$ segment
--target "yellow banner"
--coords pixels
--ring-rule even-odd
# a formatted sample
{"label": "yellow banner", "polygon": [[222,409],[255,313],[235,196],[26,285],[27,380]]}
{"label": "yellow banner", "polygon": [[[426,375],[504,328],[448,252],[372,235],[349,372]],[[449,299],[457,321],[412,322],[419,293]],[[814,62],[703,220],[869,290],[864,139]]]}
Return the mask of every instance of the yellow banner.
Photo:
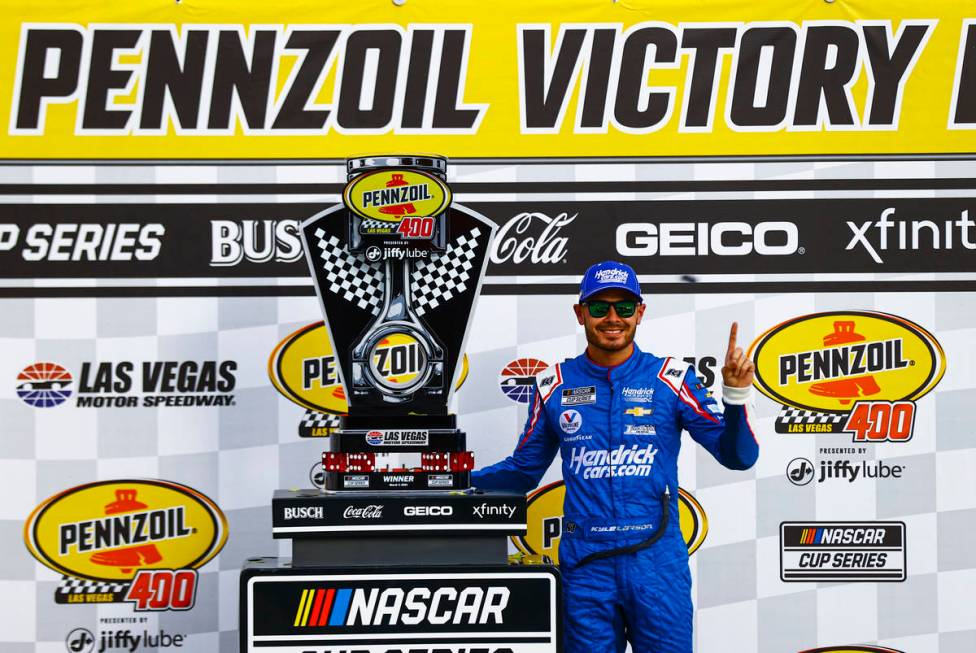
{"label": "yellow banner", "polygon": [[635,157],[742,155],[952,153],[976,151],[976,10],[966,3],[806,1],[688,3],[593,0],[463,2],[451,0],[422,0],[313,3],[198,0],[90,4],[50,0],[42,5],[4,0],[0,29],[0,148],[4,158],[334,158],[388,151],[433,152],[454,157]]}

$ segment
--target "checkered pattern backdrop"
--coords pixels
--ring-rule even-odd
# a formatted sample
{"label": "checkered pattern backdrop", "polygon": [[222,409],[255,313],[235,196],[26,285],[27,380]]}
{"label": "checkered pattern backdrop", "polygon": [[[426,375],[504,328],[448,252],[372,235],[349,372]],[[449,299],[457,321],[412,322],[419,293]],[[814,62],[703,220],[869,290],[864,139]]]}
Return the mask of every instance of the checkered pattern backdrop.
{"label": "checkered pattern backdrop", "polygon": [[[295,436],[306,411],[276,394],[266,375],[267,356],[277,342],[299,327],[321,319],[315,297],[236,297],[0,299],[0,381],[0,429],[3,439],[0,478],[0,651],[63,653],[67,632],[81,626],[94,632],[129,627],[127,619],[145,620],[131,627],[189,634],[183,652],[236,652],[238,569],[248,556],[289,554],[289,544],[271,539],[269,501],[275,488],[308,486],[309,469],[322,452],[321,442]],[[654,295],[652,279],[647,317],[637,333],[641,348],[659,353],[718,357],[724,349],[729,322],[737,319],[744,339],[788,318],[819,310],[874,309],[903,316],[929,329],[945,348],[949,371],[936,390],[919,401],[914,438],[908,443],[873,445],[865,457],[906,466],[905,477],[853,484],[791,485],[784,474],[788,461],[799,456],[817,461],[819,448],[849,445],[846,435],[776,435],[773,424],[781,408],[762,396],[758,403],[759,463],[746,473],[724,470],[689,439],[680,459],[680,483],[701,502],[709,518],[709,536],[693,558],[697,653],[742,652],[785,653],[815,646],[874,642],[912,653],[970,653],[976,649],[976,549],[969,544],[976,531],[976,436],[968,419],[976,385],[976,296],[962,293],[816,293],[792,295],[715,294]],[[231,535],[219,556],[201,569],[198,601],[192,611],[134,615],[128,605],[58,605],[54,599],[62,577],[33,560],[23,543],[24,519],[39,502],[63,489],[95,480],[136,477],[163,478],[191,486],[214,499],[228,517]],[[479,301],[467,347],[472,373],[454,401],[479,462],[489,463],[509,453],[527,410],[501,393],[497,375],[513,358],[532,357],[554,362],[580,351],[585,341],[569,310],[570,296],[483,296]],[[16,374],[34,361],[56,361],[75,372],[83,361],[218,359],[238,361],[234,407],[89,409],[68,404],[40,410],[27,405],[14,393]],[[783,520],[900,520],[907,524],[908,578],[905,583],[782,583],[779,579],[778,527]],[[883,177],[976,175],[976,163],[935,161],[915,163],[782,163],[562,165],[466,165],[453,168],[454,179],[511,180]],[[342,166],[213,166],[184,168],[7,166],[0,173],[8,183],[88,181],[252,181],[341,180]],[[2,201],[32,201],[36,198],[12,196]],[[545,481],[556,479],[555,465]]]}

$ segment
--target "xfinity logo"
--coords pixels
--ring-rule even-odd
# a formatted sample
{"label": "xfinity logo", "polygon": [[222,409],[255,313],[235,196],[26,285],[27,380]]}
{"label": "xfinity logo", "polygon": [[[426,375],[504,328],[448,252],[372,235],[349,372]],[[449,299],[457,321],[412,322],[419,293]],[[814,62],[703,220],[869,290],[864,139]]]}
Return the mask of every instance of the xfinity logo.
{"label": "xfinity logo", "polygon": [[347,519],[353,518],[356,519],[377,519],[382,517],[382,513],[383,507],[380,505],[369,505],[364,507],[350,506],[346,507],[343,513],[343,517]]}
{"label": "xfinity logo", "polygon": [[436,516],[451,516],[453,513],[453,506],[405,506],[403,512],[405,516],[415,517]]}
{"label": "xfinity logo", "polygon": [[491,262],[497,264],[509,262],[519,264],[527,261],[536,264],[543,263],[547,264],[560,263],[565,259],[568,240],[565,236],[558,236],[561,229],[575,220],[578,214],[570,216],[565,212],[553,217],[540,212],[524,212],[514,216],[499,229],[493,243],[490,255]]}
{"label": "xfinity logo", "polygon": [[753,225],[743,222],[693,223],[689,222],[673,223],[625,223],[618,226],[616,233],[616,247],[619,254],[627,256],[745,256],[753,253],[765,256],[779,256],[805,252],[799,245],[798,229],[792,222],[776,221]]}
{"label": "xfinity logo", "polygon": [[490,505],[486,503],[481,504],[474,506],[474,515],[479,518],[495,516],[502,516],[510,519],[515,513],[515,506],[505,504],[497,505]]}
{"label": "xfinity logo", "polygon": [[324,516],[324,509],[320,506],[304,506],[300,507],[288,507],[284,508],[284,520],[301,519],[322,519]]}
{"label": "xfinity logo", "polygon": [[859,247],[868,253],[875,262],[883,265],[884,261],[880,253],[892,248],[900,251],[935,250],[953,250],[955,245],[966,250],[976,250],[972,228],[976,226],[976,222],[970,219],[967,210],[963,210],[958,219],[936,220],[903,218],[892,220],[896,208],[890,207],[884,210],[876,221],[869,220],[859,224],[853,221],[846,221],[852,236],[845,249],[849,251]]}

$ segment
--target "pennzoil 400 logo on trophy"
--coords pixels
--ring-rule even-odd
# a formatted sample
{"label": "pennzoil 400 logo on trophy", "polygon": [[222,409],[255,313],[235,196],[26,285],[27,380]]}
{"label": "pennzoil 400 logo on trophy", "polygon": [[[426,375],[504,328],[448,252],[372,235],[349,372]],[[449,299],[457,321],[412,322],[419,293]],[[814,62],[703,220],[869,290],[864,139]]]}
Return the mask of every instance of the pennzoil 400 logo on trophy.
{"label": "pennzoil 400 logo on trophy", "polygon": [[343,193],[343,204],[328,208],[302,224],[302,235],[338,364],[336,370],[351,412],[444,414],[456,380],[469,318],[480,286],[495,225],[477,213],[452,202],[452,194],[446,182],[446,159],[430,156],[379,156],[350,159],[346,165],[349,181]]}
{"label": "pennzoil 400 logo on trophy", "polygon": [[784,406],[774,425],[778,433],[850,433],[854,442],[902,442],[911,439],[914,430],[916,401],[934,389],[945,373],[945,357],[941,346],[934,336],[922,327],[902,317],[879,312],[850,311],[818,313],[790,319],[766,331],[750,346],[749,354],[756,363],[756,385],[761,392]]}

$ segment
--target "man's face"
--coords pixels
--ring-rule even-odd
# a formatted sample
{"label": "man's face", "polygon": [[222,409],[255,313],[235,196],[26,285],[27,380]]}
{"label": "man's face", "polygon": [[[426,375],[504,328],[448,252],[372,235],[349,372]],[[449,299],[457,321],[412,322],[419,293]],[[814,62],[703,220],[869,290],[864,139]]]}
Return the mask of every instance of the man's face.
{"label": "man's face", "polygon": [[[639,304],[634,314],[628,318],[621,318],[612,306],[606,316],[599,318],[592,317],[585,305],[575,304],[574,308],[579,324],[583,325],[588,343],[595,348],[610,352],[622,350],[632,343],[635,337],[636,327],[640,322],[645,309],[645,305]],[[636,298],[631,294],[618,288],[601,292],[591,297],[587,301],[597,300],[611,302]]]}

